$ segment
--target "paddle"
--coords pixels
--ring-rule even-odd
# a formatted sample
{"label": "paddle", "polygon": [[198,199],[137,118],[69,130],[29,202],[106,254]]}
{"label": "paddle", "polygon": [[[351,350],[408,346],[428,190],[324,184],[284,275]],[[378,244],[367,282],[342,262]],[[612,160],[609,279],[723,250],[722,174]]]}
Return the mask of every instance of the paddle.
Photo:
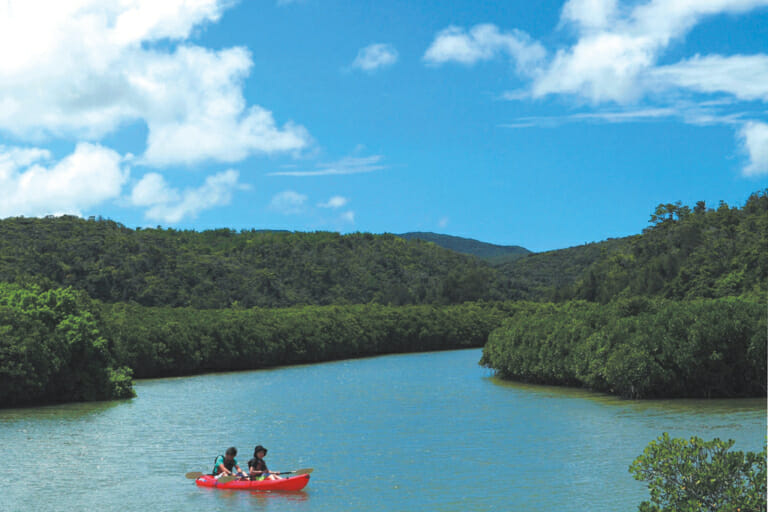
{"label": "paddle", "polygon": [[267,475],[271,474],[280,475],[294,475],[298,476],[312,473],[315,470],[312,468],[304,468],[298,470],[279,472],[275,472],[267,471],[266,473]]}
{"label": "paddle", "polygon": [[[219,478],[216,480],[220,483],[227,483],[237,479],[239,477],[235,475],[227,475]],[[198,479],[205,474],[201,472],[189,472],[184,475],[188,479]]]}
{"label": "paddle", "polygon": [[293,474],[298,476],[299,475],[309,474],[313,472],[315,470],[312,468],[303,468],[305,469],[301,469],[292,471],[284,472],[280,472],[280,475]]}

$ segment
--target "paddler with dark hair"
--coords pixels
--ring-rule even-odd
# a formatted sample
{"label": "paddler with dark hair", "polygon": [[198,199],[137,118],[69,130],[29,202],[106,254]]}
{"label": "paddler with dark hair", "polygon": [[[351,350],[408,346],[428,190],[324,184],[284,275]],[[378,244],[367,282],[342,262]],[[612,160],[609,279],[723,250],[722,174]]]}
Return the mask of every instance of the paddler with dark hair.
{"label": "paddler with dark hair", "polygon": [[[225,475],[235,475],[248,476],[240,468],[235,457],[237,454],[237,450],[235,447],[231,447],[226,450],[225,455],[220,455],[216,458],[212,474],[218,478]],[[235,469],[237,470],[236,472],[232,471]]]}
{"label": "paddler with dark hair", "polygon": [[263,458],[266,456],[267,451],[268,450],[261,445],[257,445],[254,449],[254,458],[248,461],[249,471],[249,476],[254,480],[266,480],[264,479],[275,480],[280,479],[279,472],[270,472]]}

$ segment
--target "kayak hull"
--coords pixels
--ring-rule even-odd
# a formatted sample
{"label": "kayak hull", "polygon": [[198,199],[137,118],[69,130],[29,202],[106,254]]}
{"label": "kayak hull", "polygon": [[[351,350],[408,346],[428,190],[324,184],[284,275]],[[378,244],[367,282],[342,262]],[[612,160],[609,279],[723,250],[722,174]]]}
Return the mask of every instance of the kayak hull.
{"label": "kayak hull", "polygon": [[303,489],[308,483],[311,476],[308,474],[274,480],[264,480],[260,481],[252,480],[236,480],[225,483],[219,483],[212,475],[204,475],[196,479],[196,485],[203,487],[210,487],[219,489],[240,490],[288,491],[298,491]]}

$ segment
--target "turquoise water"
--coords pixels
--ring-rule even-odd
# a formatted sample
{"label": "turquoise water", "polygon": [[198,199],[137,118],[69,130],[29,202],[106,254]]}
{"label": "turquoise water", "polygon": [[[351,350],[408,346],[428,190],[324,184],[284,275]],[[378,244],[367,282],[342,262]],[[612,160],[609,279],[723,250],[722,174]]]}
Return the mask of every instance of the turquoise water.
{"label": "turquoise water", "polygon": [[[0,441],[5,462],[11,464],[0,497],[0,510],[123,510],[445,511],[537,510],[610,511],[634,510],[647,493],[643,483],[634,481],[626,468],[650,441],[666,430],[674,436],[734,438],[740,450],[759,450],[766,437],[766,400],[658,401],[625,401],[581,391],[501,383],[477,365],[480,350],[391,356],[271,370],[136,382],[137,398],[130,401],[0,410]],[[270,449],[266,460],[273,471],[315,467],[307,490],[299,493],[256,493],[197,488],[183,473],[209,470],[215,456],[232,444],[240,448],[239,461],[244,465],[259,442]]]}

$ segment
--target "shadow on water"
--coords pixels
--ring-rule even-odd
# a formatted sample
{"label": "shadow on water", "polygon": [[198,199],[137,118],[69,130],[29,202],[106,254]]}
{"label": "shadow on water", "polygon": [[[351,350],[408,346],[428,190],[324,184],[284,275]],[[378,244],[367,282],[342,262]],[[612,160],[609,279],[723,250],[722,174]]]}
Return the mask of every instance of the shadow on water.
{"label": "shadow on water", "polygon": [[84,402],[39,406],[5,409],[0,409],[0,423],[13,423],[19,421],[39,421],[43,422],[48,421],[58,422],[63,421],[73,421],[82,419],[103,413],[120,405],[125,405],[131,403],[132,399],[94,402]]}
{"label": "shadow on water", "polygon": [[274,506],[279,508],[289,503],[298,503],[307,501],[309,498],[309,493],[305,491],[283,491],[241,490],[203,488],[199,488],[200,492],[205,493],[210,497],[215,499],[220,504],[226,504],[226,508],[230,508],[234,505],[240,504],[259,505],[258,509],[263,509],[264,506]]}
{"label": "shadow on water", "polygon": [[689,414],[702,414],[711,415],[730,414],[742,412],[749,413],[768,409],[768,405],[765,398],[692,399],[659,399],[637,400],[625,399],[604,393],[591,391],[586,389],[525,383],[505,380],[496,376],[491,376],[484,379],[499,387],[526,393],[531,393],[543,398],[574,399],[588,400],[601,405],[630,408],[635,412],[641,412],[652,415],[656,412],[667,414],[677,412]]}

